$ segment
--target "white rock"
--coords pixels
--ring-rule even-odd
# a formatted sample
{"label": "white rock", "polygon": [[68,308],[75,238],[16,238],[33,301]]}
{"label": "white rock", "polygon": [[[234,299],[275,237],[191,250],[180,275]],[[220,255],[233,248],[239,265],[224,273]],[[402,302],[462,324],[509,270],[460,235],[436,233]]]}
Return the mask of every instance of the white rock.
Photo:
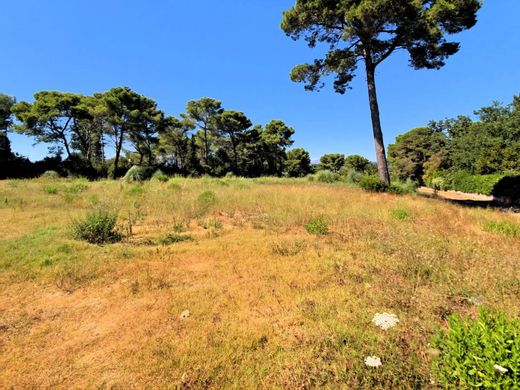
{"label": "white rock", "polygon": [[508,369],[497,364],[496,364],[493,366],[495,370],[502,374],[504,374],[508,372]]}

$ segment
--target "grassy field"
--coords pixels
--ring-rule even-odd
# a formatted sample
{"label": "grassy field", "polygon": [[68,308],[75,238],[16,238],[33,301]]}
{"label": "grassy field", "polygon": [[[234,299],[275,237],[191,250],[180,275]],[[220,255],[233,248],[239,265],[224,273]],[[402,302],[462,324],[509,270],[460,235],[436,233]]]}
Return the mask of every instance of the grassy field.
{"label": "grassy field", "polygon": [[[437,327],[444,327],[451,312],[475,317],[480,302],[514,316],[520,315],[520,242],[519,215],[486,209],[472,209],[409,195],[369,194],[355,188],[284,179],[175,179],[165,183],[126,184],[117,181],[43,180],[0,182],[0,388],[316,388],[432,388],[430,366],[434,351],[428,342]],[[100,246],[72,239],[71,222],[98,208],[117,210],[119,229],[125,236],[122,242]],[[370,323],[375,313],[395,313],[401,322],[385,332]],[[369,355],[381,356],[382,367],[368,368],[363,361]]]}

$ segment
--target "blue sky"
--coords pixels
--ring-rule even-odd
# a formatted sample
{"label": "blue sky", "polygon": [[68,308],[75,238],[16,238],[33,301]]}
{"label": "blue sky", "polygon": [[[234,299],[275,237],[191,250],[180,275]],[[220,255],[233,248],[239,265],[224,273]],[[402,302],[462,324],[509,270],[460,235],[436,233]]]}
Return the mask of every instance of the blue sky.
{"label": "blue sky", "polygon": [[[18,100],[32,100],[33,93],[40,90],[57,90],[89,94],[119,86],[128,86],[145,95],[154,98],[166,113],[176,115],[183,112],[187,100],[208,96],[222,100],[225,108],[244,111],[255,123],[265,124],[272,119],[281,119],[296,129],[294,146],[309,150],[314,160],[325,153],[361,154],[373,159],[374,155],[365,79],[361,71],[346,95],[335,94],[329,84],[319,93],[304,91],[303,86],[290,81],[288,75],[293,65],[312,60],[317,53],[302,42],[293,42],[279,28],[282,12],[293,4],[295,0],[189,0],[35,0],[13,1],[2,0],[0,4],[2,23],[0,74],[0,92],[16,96]],[[486,0],[476,27],[457,36],[462,43],[461,51],[450,59],[443,70],[416,71],[408,67],[405,52],[395,55],[380,66],[376,75],[385,143],[391,143],[398,134],[436,119],[471,113],[476,109],[495,100],[509,102],[514,94],[520,94],[520,46],[518,38],[520,0]],[[11,135],[13,150],[34,160],[43,157],[47,151],[47,145],[34,145],[32,140],[20,135]]]}

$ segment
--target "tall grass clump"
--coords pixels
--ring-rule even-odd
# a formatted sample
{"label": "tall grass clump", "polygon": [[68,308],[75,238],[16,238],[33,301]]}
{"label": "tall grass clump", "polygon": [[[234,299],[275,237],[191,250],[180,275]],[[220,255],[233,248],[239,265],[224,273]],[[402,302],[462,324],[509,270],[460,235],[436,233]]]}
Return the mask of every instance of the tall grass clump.
{"label": "tall grass clump", "polygon": [[504,236],[511,237],[520,238],[520,225],[510,222],[494,221],[484,223],[483,227],[486,231],[500,234]]}
{"label": "tall grass clump", "polygon": [[462,318],[454,314],[448,319],[449,329],[439,331],[432,340],[434,347],[438,349],[439,353],[433,363],[433,373],[437,381],[445,388],[471,388],[516,389],[520,388],[520,320],[508,317],[502,312],[495,312],[488,309],[482,309],[478,318],[474,320]]}
{"label": "tall grass clump", "polygon": [[152,175],[151,180],[153,181],[166,182],[170,179],[169,178],[163,171],[159,170],[158,170]]}
{"label": "tall grass clump", "polygon": [[100,244],[117,242],[121,240],[122,236],[116,229],[117,219],[117,213],[105,210],[97,210],[89,213],[84,219],[73,221],[72,225],[73,237],[78,240],[82,240],[94,244]]}

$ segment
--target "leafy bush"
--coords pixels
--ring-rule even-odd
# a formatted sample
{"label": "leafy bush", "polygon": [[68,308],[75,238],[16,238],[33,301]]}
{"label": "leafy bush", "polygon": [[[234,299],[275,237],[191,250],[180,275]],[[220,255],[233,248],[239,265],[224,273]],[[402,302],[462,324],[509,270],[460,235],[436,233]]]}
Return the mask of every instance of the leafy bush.
{"label": "leafy bush", "polygon": [[338,181],[340,177],[338,174],[329,170],[321,170],[316,173],[316,180],[320,182],[327,183],[332,183]]}
{"label": "leafy bush", "polygon": [[40,177],[46,179],[57,179],[61,177],[59,173],[53,170],[48,170],[44,172]]}
{"label": "leafy bush", "polygon": [[435,190],[444,191],[448,188],[447,187],[446,179],[442,177],[436,177],[431,180],[431,187]]}
{"label": "leafy bush", "polygon": [[165,173],[160,170],[158,170],[152,175],[151,180],[153,181],[166,182],[170,179],[169,178]]}
{"label": "leafy bush", "polygon": [[411,193],[415,192],[415,191],[417,187],[417,183],[411,179],[407,179],[405,183],[399,182],[393,182],[388,188],[388,192],[399,195]]}
{"label": "leafy bush", "polygon": [[327,235],[328,233],[328,226],[327,222],[323,216],[317,216],[319,217],[315,217],[311,218],[305,226],[306,231],[311,234],[322,235]]}
{"label": "leafy bush", "polygon": [[450,179],[450,184],[452,188],[458,191],[469,193],[473,193],[487,195],[491,195],[495,186],[504,176],[503,174],[480,175],[471,175],[465,172],[457,172],[452,174]]}
{"label": "leafy bush", "polygon": [[206,213],[211,206],[216,203],[216,194],[212,191],[205,191],[200,194],[197,199],[197,205],[199,212],[199,214],[203,214]]}
{"label": "leafy bush", "polygon": [[347,168],[343,168],[340,172],[346,182],[352,184],[359,184],[359,183],[365,175],[362,173],[353,169]]}
{"label": "leafy bush", "polygon": [[360,181],[359,183],[360,187],[366,191],[373,192],[384,192],[388,190],[389,186],[376,176],[364,176]]}
{"label": "leafy bush", "polygon": [[514,223],[502,221],[493,221],[487,223],[483,225],[484,230],[495,233],[510,237],[520,237],[520,226]]}
{"label": "leafy bush", "polygon": [[136,182],[142,182],[150,178],[151,177],[153,172],[151,168],[149,167],[138,166],[134,165],[128,170],[123,178],[123,180],[129,183]]}
{"label": "leafy bush", "polygon": [[507,318],[504,313],[482,309],[477,320],[463,319],[453,314],[448,320],[449,326],[448,330],[438,332],[432,340],[433,344],[440,352],[433,364],[433,372],[437,380],[441,385],[452,388],[462,388],[475,387],[482,388],[511,389],[520,387],[520,320]]}
{"label": "leafy bush", "polygon": [[86,241],[93,244],[99,244],[116,242],[121,240],[121,234],[116,231],[117,215],[116,213],[104,210],[98,210],[88,214],[83,220],[75,220],[72,225],[73,235],[75,239]]}
{"label": "leafy bush", "polygon": [[127,191],[127,194],[131,196],[134,195],[139,195],[144,193],[145,191],[145,189],[141,186],[139,185],[135,185]]}

